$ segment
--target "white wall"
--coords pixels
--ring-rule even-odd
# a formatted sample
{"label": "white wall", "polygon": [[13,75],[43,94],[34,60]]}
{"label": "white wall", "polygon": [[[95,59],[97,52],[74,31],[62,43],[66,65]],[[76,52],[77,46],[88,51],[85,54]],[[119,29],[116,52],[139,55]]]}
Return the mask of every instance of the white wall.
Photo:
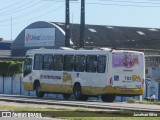
{"label": "white wall", "polygon": [[3,91],[3,79],[4,78],[0,77],[0,92],[2,95]]}
{"label": "white wall", "polygon": [[148,73],[146,74],[146,78],[149,78],[151,80],[147,82],[146,80],[146,84],[145,89],[146,87],[145,91],[145,95],[144,93],[143,98],[148,97],[152,95],[156,95],[157,100],[158,99],[158,95],[160,94],[159,82],[156,81],[159,80],[160,80],[160,66],[155,66],[157,67],[148,67],[147,70],[148,68]]}
{"label": "white wall", "polygon": [[143,98],[150,97],[151,95],[155,95],[158,100],[158,94],[160,94],[160,93],[159,89],[160,90],[159,86],[159,82],[157,82],[153,79],[150,79],[152,80],[147,82],[146,80],[145,92],[143,96]]}
{"label": "white wall", "polygon": [[[22,76],[21,74],[17,74],[19,75],[15,75],[14,77],[4,77],[4,78],[0,76],[0,94],[6,94],[20,95],[31,96],[36,96],[35,91],[25,91],[24,88],[23,83]],[[54,94],[45,94],[45,97],[54,98],[62,98],[62,95]],[[3,78],[4,80],[4,88],[3,87]],[[4,93],[3,92],[3,88],[4,90]],[[13,84],[12,82],[13,79]]]}
{"label": "white wall", "polygon": [[4,94],[11,94],[12,90],[11,89],[11,77],[5,77],[4,82]]}

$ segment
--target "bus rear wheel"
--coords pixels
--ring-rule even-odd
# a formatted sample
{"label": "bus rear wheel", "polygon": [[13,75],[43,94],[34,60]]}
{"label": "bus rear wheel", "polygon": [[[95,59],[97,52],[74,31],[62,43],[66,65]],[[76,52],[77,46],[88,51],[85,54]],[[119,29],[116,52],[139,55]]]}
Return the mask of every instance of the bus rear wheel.
{"label": "bus rear wheel", "polygon": [[35,91],[36,89],[36,96],[39,98],[43,98],[44,94],[45,93],[41,92],[40,84],[37,84],[36,87]]}
{"label": "bus rear wheel", "polygon": [[81,90],[81,86],[79,84],[75,84],[73,89],[73,93],[76,100],[85,101],[88,99],[88,96],[82,94]]}
{"label": "bus rear wheel", "polygon": [[113,102],[115,99],[116,95],[108,94],[103,94],[105,95],[101,95],[101,98],[103,102]]}
{"label": "bus rear wheel", "polygon": [[71,96],[71,94],[67,93],[63,93],[65,94],[62,94],[64,99],[69,99]]}

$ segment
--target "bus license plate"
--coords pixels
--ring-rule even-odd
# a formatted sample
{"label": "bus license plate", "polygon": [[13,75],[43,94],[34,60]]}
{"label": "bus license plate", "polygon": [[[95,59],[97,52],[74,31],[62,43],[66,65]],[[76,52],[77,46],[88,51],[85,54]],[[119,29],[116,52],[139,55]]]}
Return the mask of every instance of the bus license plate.
{"label": "bus license plate", "polygon": [[126,94],[129,94],[133,92],[130,90],[124,90],[125,95]]}

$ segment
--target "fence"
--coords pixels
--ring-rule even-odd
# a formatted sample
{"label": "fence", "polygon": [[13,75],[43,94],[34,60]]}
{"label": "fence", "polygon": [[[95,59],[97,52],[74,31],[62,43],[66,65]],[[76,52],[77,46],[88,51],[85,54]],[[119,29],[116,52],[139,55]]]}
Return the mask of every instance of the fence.
{"label": "fence", "polygon": [[[4,94],[17,95],[32,96],[36,96],[35,91],[25,91],[23,85],[22,75],[16,75],[12,77],[0,77],[0,94]],[[57,94],[45,94],[45,97],[58,98],[62,98],[62,96]]]}

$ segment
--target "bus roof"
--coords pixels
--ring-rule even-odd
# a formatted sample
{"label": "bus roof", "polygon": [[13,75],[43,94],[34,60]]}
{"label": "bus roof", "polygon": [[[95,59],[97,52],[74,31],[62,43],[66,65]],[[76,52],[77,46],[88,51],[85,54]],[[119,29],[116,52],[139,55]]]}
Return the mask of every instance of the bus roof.
{"label": "bus roof", "polygon": [[81,54],[105,54],[109,53],[107,54],[114,52],[130,52],[141,53],[143,52],[124,50],[116,50],[107,48],[97,49],[90,50],[82,49],[75,50],[73,49],[49,49],[41,48],[39,49],[32,49],[27,51],[27,54],[39,54],[37,53],[42,54],[46,54],[44,53],[48,54],[46,53],[51,54],[56,54],[54,53],[59,54],[63,54],[61,53],[68,54],[78,54],[76,53]]}

